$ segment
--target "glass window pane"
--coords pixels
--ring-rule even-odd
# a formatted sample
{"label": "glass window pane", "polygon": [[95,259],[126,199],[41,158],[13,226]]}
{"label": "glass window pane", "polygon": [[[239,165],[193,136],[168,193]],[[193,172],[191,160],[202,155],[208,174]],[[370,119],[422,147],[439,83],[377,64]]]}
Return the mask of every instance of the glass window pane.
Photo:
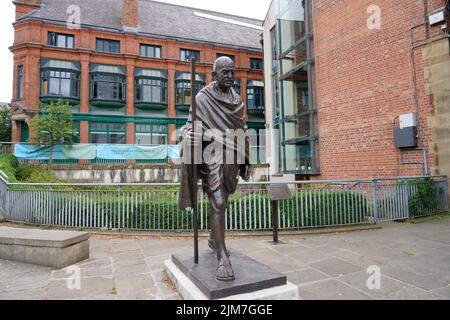
{"label": "glass window pane", "polygon": [[79,81],[77,80],[72,80],[72,92],[71,96],[74,97],[79,97]]}
{"label": "glass window pane", "polygon": [[70,79],[61,79],[61,85],[60,94],[65,97],[70,97],[71,89],[71,83]]}
{"label": "glass window pane", "polygon": [[110,133],[110,144],[125,144],[125,134],[116,133],[112,133],[111,135]]}
{"label": "glass window pane", "polygon": [[305,36],[305,10],[306,0],[280,0],[279,10],[278,15],[281,37],[281,52],[283,53],[290,50],[301,38]]}
{"label": "glass window pane", "polygon": [[67,48],[74,48],[74,37],[72,36],[68,36],[67,39]]}
{"label": "glass window pane", "polygon": [[97,82],[97,87],[96,85],[97,90],[95,98],[99,99],[103,99],[110,100],[114,99],[114,90],[115,86],[113,83],[105,82]]}
{"label": "glass window pane", "polygon": [[151,134],[146,134],[138,133],[140,134],[136,134],[136,144],[141,145],[151,145],[152,143],[151,138]]}
{"label": "glass window pane", "polygon": [[105,133],[91,133],[90,138],[91,143],[96,144],[107,144],[107,134]]}
{"label": "glass window pane", "polygon": [[52,95],[59,95],[60,93],[59,86],[60,88],[60,80],[56,78],[50,78],[50,89],[49,94]]}

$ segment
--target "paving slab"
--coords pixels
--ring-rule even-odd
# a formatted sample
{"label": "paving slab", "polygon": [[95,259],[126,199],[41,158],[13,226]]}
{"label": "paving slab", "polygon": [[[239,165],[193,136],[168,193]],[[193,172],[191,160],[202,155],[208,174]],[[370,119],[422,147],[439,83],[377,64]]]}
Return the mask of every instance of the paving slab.
{"label": "paving slab", "polygon": [[[272,237],[227,238],[228,247],[241,252],[287,276],[288,281],[298,286],[301,299],[450,299],[450,219],[440,219],[413,224],[392,222],[383,224],[383,229],[324,235],[291,235],[279,237],[283,244],[275,246],[270,243]],[[180,300],[180,296],[163,271],[165,262],[174,254],[193,253],[192,239],[180,238],[173,239],[161,238],[127,239],[99,236],[90,236],[90,260],[77,263],[81,273],[81,290],[74,291],[67,289],[68,269],[55,270],[51,268],[4,260],[0,260],[0,300],[25,299],[133,300],[161,299]],[[381,290],[367,289],[367,268],[374,265],[381,268]],[[200,238],[200,249],[207,249],[206,238]]]}

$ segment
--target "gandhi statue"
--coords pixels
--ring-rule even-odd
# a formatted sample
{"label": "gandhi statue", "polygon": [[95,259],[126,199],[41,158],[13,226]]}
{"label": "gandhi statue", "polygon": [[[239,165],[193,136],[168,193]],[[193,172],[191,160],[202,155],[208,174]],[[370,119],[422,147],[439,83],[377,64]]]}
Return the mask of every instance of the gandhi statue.
{"label": "gandhi statue", "polygon": [[[201,146],[201,150],[205,151],[213,141],[223,145],[224,152],[214,154],[224,161],[205,161],[195,162],[198,170],[198,179],[202,179],[203,191],[207,194],[212,208],[211,225],[211,232],[208,242],[209,246],[216,254],[218,261],[216,279],[220,281],[231,281],[235,280],[234,272],[230,261],[230,257],[225,244],[225,214],[229,196],[236,192],[239,176],[248,181],[250,177],[250,171],[248,133],[244,109],[244,105],[240,96],[233,88],[235,68],[233,60],[228,57],[221,57],[214,62],[213,75],[214,81],[201,90],[196,97],[197,103],[197,123],[201,123],[201,128],[192,130],[192,109],[190,112],[187,124],[181,130],[181,158],[192,145]],[[191,172],[193,162],[183,164],[179,202],[180,209],[192,208],[193,201],[192,186],[194,182]],[[245,139],[245,144],[237,144],[235,138],[227,139],[227,133],[240,131],[244,133]],[[231,151],[234,161],[230,161],[225,155]]]}

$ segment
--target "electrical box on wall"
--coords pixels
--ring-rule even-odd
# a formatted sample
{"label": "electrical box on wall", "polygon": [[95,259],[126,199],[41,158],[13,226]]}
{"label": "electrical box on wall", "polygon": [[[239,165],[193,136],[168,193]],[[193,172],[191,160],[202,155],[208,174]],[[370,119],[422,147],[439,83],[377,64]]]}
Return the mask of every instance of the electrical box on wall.
{"label": "electrical box on wall", "polygon": [[418,131],[418,122],[416,113],[412,113],[408,114],[400,115],[399,120],[400,118],[400,128],[394,128],[394,139],[396,148],[413,148],[418,146],[418,137],[417,139]]}
{"label": "electrical box on wall", "polygon": [[415,113],[410,113],[408,114],[400,115],[400,129],[402,129],[410,127],[417,127],[418,124],[417,119],[417,114]]}
{"label": "electrical box on wall", "polygon": [[417,127],[408,127],[403,129],[397,128],[394,129],[394,133],[395,147],[398,148],[413,148],[418,146],[417,131]]}

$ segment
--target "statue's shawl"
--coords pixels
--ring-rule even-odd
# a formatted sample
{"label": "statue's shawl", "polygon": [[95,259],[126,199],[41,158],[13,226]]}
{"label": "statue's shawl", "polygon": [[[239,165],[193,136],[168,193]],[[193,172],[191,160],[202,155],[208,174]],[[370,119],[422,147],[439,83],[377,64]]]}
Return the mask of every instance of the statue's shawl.
{"label": "statue's shawl", "polygon": [[[248,134],[245,118],[244,105],[239,94],[236,93],[234,89],[231,89],[231,97],[222,95],[215,90],[216,82],[213,82],[201,90],[196,97],[197,107],[197,121],[201,121],[203,133],[207,135],[209,130],[214,130],[222,135],[222,143],[235,152],[235,155],[240,154],[245,157],[246,163],[249,163],[249,156],[248,135],[245,140],[245,145],[243,149],[238,150],[239,144],[235,143],[234,139],[226,139],[227,130],[242,130],[243,133]],[[193,183],[192,170],[192,165],[188,164],[182,164],[181,177],[181,187],[179,201],[179,207],[183,210],[192,206],[193,200],[192,187]],[[192,110],[190,110],[188,121],[186,125],[181,129],[181,159],[184,154],[184,149],[190,146],[183,143],[186,137],[192,130]],[[202,178],[200,175],[200,170],[198,170],[198,179]],[[216,139],[218,135],[213,135]],[[245,152],[244,156],[241,152]]]}

